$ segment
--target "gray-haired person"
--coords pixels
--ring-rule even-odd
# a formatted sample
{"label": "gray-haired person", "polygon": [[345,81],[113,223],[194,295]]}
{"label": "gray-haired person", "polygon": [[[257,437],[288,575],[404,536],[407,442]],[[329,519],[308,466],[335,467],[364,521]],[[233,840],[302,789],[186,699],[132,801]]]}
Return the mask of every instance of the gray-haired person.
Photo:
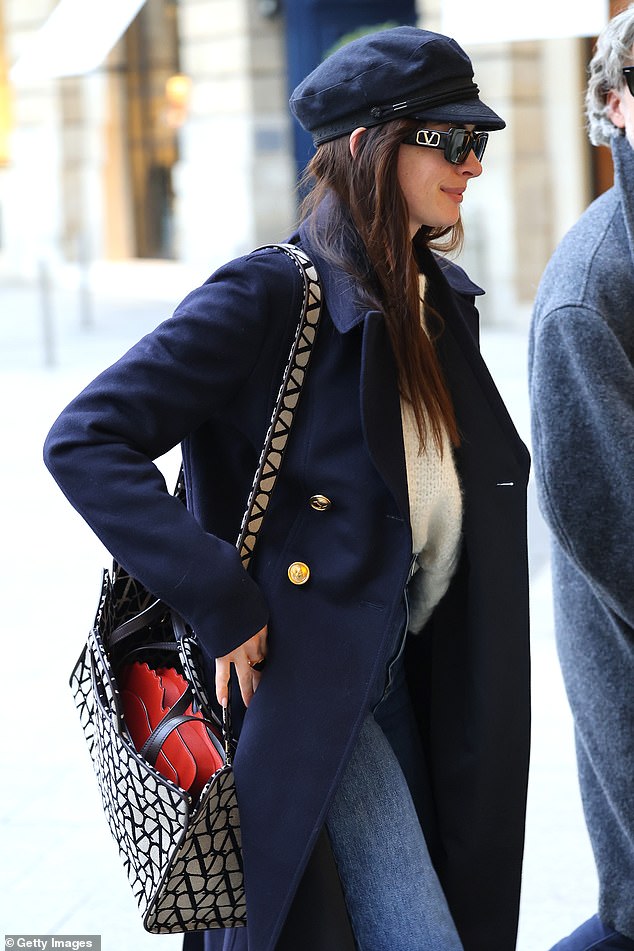
{"label": "gray-haired person", "polygon": [[552,532],[555,621],[559,657],[574,720],[579,778],[585,814],[599,878],[599,912],[554,946],[559,951],[634,949],[634,3],[602,31],[590,66],[586,105],[591,143],[611,146],[615,170],[615,185],[592,204],[558,246],[545,272],[537,296],[531,333],[529,368],[535,469],[541,508]]}

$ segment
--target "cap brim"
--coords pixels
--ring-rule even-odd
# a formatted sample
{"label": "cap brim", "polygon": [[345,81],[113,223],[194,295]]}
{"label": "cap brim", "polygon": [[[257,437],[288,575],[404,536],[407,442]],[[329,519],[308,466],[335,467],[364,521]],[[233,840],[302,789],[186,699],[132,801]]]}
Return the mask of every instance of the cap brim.
{"label": "cap brim", "polygon": [[477,130],[500,130],[505,128],[506,123],[500,116],[478,99],[449,103],[426,110],[417,111],[413,118],[424,120],[431,120],[439,122],[456,122],[462,125],[474,125]]}

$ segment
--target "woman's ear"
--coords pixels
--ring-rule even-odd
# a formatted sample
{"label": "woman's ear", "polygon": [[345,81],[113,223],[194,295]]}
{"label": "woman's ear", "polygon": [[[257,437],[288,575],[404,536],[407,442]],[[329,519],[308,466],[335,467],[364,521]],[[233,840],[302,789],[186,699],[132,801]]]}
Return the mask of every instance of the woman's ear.
{"label": "woman's ear", "polygon": [[365,133],[366,129],[365,127],[359,127],[352,132],[350,136],[349,142],[349,146],[350,152],[353,158],[355,157],[359,144],[362,135]]}
{"label": "woman's ear", "polygon": [[622,129],[625,128],[625,117],[622,110],[621,94],[617,90],[611,89],[608,93],[606,101],[606,114],[615,127]]}

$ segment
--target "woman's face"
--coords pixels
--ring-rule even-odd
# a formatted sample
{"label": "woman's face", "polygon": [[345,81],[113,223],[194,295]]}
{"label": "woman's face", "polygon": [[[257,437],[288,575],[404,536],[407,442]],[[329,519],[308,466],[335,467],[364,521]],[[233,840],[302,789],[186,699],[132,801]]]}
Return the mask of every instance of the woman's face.
{"label": "woman's face", "polygon": [[[454,165],[445,158],[443,150],[413,145],[401,145],[399,149],[397,169],[398,180],[409,211],[410,231],[412,238],[421,226],[433,228],[444,228],[452,226],[457,222],[464,193],[470,179],[482,174],[482,165],[471,149],[464,164]],[[420,127],[432,130],[447,131],[451,126],[446,123],[434,123],[421,120]],[[465,125],[466,129],[473,130],[473,126]]]}

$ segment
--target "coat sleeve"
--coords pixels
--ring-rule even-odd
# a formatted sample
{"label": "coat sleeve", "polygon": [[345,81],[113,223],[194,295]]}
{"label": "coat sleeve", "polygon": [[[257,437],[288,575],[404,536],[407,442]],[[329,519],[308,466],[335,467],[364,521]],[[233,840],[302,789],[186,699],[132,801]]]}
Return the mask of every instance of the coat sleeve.
{"label": "coat sleeve", "polygon": [[[64,493],[119,563],[158,597],[177,610],[194,629],[210,656],[224,656],[267,624],[268,610],[260,590],[242,566],[235,546],[204,531],[189,511],[169,491],[154,461],[229,403],[238,390],[247,384],[264,348],[265,337],[276,332],[275,317],[281,320],[279,301],[271,302],[268,287],[280,288],[280,257],[275,252],[233,262],[220,270],[182,302],[173,315],[95,379],[59,416],[46,439],[44,454],[46,464]],[[290,314],[296,304],[289,277],[286,312]]]}
{"label": "coat sleeve", "polygon": [[634,369],[630,357],[607,322],[593,310],[579,306],[566,306],[545,315],[534,326],[530,358],[530,389],[534,454],[540,506],[557,540],[602,600],[630,626],[634,628]]}

